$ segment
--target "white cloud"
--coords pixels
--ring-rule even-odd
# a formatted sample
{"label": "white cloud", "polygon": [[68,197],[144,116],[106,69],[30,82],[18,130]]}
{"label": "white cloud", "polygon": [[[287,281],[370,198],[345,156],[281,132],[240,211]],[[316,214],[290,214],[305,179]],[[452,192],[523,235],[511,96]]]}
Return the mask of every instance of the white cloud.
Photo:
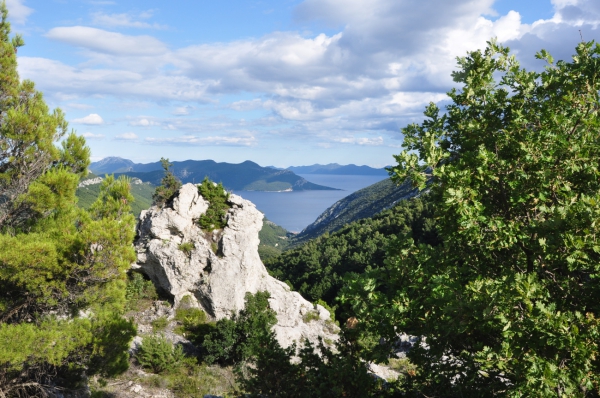
{"label": "white cloud", "polygon": [[207,92],[210,86],[216,85],[216,81],[206,80],[195,80],[185,76],[146,75],[140,72],[122,69],[78,68],[56,61],[43,58],[25,57],[19,57],[19,71],[20,75],[36,82],[37,86],[45,92],[66,99],[72,99],[81,96],[108,95],[120,98],[131,98],[160,101],[169,100],[206,102],[210,100]]}
{"label": "white cloud", "polygon": [[105,138],[106,137],[102,134],[94,134],[90,132],[86,132],[82,134],[83,137],[89,140],[101,140]]}
{"label": "white cloud", "polygon": [[23,24],[27,21],[27,17],[35,11],[33,9],[24,5],[25,0],[6,0],[6,5],[9,11],[9,19],[19,24]]}
{"label": "white cloud", "polygon": [[182,116],[189,115],[191,110],[193,109],[193,107],[188,105],[189,106],[186,106],[178,107],[173,110],[173,114],[177,116]]}
{"label": "white cloud", "polygon": [[[533,53],[545,47],[558,59],[568,58],[579,40],[579,28],[587,40],[600,38],[600,2],[596,0],[553,0],[555,16],[526,25],[515,11],[492,18],[494,0],[458,0],[447,2],[436,0],[306,0],[297,8],[296,17],[300,22],[323,22],[338,30],[330,34],[305,35],[295,32],[277,32],[260,37],[221,43],[195,44],[172,50],[153,36],[134,36],[81,26],[56,28],[48,32],[48,37],[83,48],[86,61],[76,66],[41,58],[19,57],[20,76],[34,80],[47,95],[60,101],[92,96],[114,97],[121,101],[152,101],[174,116],[188,115],[200,103],[211,103],[215,112],[253,112],[243,124],[226,119],[195,119],[191,117],[163,119],[141,116],[129,121],[130,125],[143,127],[160,126],[164,129],[184,131],[187,135],[177,138],[150,138],[144,142],[177,145],[203,143],[209,145],[245,145],[262,139],[260,129],[268,130],[273,136],[308,137],[332,145],[342,141],[332,141],[327,135],[336,135],[349,144],[391,146],[400,136],[399,129],[408,123],[422,120],[422,112],[428,101],[441,102],[447,100],[445,92],[455,85],[450,73],[457,68],[455,58],[469,51],[485,47],[485,41],[496,36],[511,47],[527,67],[541,67],[542,63],[534,60]],[[94,14],[95,21],[104,26],[145,28],[152,13],[141,14]],[[240,128],[259,129],[250,135],[238,133]],[[244,94],[243,100],[228,101],[240,93]]]}
{"label": "white cloud", "polygon": [[150,119],[146,118],[140,118],[140,119],[132,121],[129,122],[129,125],[134,126],[148,127],[152,126],[156,126],[160,125],[160,123]]}
{"label": "white cloud", "polygon": [[256,140],[254,136],[251,135],[247,136],[210,136],[204,137],[193,135],[184,135],[184,136],[169,138],[146,138],[145,142],[149,144],[166,145],[185,145],[204,146],[208,145],[217,146],[250,146],[256,144]]}
{"label": "white cloud", "polygon": [[104,121],[100,115],[96,114],[91,114],[82,118],[74,119],[71,121],[74,123],[89,125],[100,125],[104,123]]}
{"label": "white cloud", "polygon": [[128,133],[124,133],[116,135],[115,138],[117,140],[129,141],[133,141],[138,140],[139,137],[134,133],[132,132],[126,132]]}
{"label": "white cloud", "polygon": [[148,11],[136,16],[124,13],[120,14],[107,14],[100,12],[94,13],[92,14],[93,24],[108,27],[127,27],[151,29],[166,29],[167,25],[162,25],[155,23],[144,22],[136,19],[146,19],[152,17],[152,12]]}
{"label": "white cloud", "polygon": [[135,36],[125,35],[120,33],[82,26],[75,26],[71,27],[57,27],[50,30],[46,35],[48,38],[93,51],[107,54],[125,56],[154,56],[164,54],[167,50],[165,44],[153,37],[145,35]]}

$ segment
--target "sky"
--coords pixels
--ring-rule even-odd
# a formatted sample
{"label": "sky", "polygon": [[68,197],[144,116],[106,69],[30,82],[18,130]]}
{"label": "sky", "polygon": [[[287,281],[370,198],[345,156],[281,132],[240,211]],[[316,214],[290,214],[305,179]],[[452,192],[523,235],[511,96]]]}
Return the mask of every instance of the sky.
{"label": "sky", "polygon": [[545,66],[533,56],[541,49],[546,49],[557,59],[569,59],[580,39],[600,41],[600,0],[221,0],[127,0],[6,0],[13,31],[23,35],[26,45],[17,51],[20,78],[33,80],[50,107],[64,110],[71,127],[86,138],[94,161],[114,155],[142,163],[154,162],[165,156],[172,161],[212,159],[219,162],[239,163],[246,160],[279,167],[332,163],[368,165],[379,168],[393,163],[393,155],[401,152],[401,127],[423,120],[423,108],[431,101],[443,106],[448,100],[446,92],[455,86],[450,73],[456,69],[456,57],[484,47],[493,36],[510,47],[525,68],[540,70]]}

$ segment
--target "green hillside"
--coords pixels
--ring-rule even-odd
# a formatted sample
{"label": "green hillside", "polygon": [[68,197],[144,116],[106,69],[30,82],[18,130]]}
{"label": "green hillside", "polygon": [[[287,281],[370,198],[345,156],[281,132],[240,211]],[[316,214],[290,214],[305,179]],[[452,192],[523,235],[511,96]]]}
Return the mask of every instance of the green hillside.
{"label": "green hillside", "polygon": [[292,238],[293,234],[269,220],[265,217],[263,220],[263,226],[259,234],[260,243],[258,249],[260,257],[263,262],[271,258],[276,257],[289,247],[291,238]]}
{"label": "green hillside", "polygon": [[[149,208],[152,203],[152,196],[155,190],[155,186],[149,183],[140,183],[142,184],[131,183],[131,192],[135,199],[135,200],[131,205],[132,211],[136,218],[139,217],[141,211]],[[100,191],[100,184],[95,184],[78,188],[76,192],[79,206],[86,209],[90,207],[92,203],[96,200]]]}
{"label": "green hillside", "polygon": [[298,245],[327,233],[335,232],[347,224],[361,219],[371,217],[384,210],[392,207],[397,203],[401,201],[415,196],[418,192],[409,182],[398,186],[389,179],[386,179],[357,191],[335,203],[321,214],[314,223],[308,226],[299,234],[294,239],[293,245]]}
{"label": "green hillside", "polygon": [[350,223],[333,234],[325,234],[304,244],[303,246],[288,250],[277,257],[267,259],[265,264],[270,273],[275,277],[290,284],[307,299],[314,302],[320,299],[334,305],[334,300],[343,284],[343,277],[349,273],[362,273],[365,269],[383,266],[387,244],[398,234],[409,234],[419,242],[437,245],[438,240],[432,219],[433,209],[425,198],[414,198],[410,200],[404,200],[393,207],[374,216]]}

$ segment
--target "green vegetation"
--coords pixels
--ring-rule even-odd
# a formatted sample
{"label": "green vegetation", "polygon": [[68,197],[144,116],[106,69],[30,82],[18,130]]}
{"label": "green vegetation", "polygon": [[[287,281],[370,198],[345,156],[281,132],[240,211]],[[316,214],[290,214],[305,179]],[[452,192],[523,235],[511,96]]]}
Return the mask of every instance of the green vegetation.
{"label": "green vegetation", "polygon": [[136,356],[137,361],[145,368],[149,369],[154,373],[161,373],[167,370],[172,369],[181,365],[186,358],[181,345],[175,346],[161,335],[153,335],[143,339],[141,344],[137,351]]}
{"label": "green vegetation", "polygon": [[128,281],[126,287],[126,298],[128,301],[149,300],[154,300],[158,298],[158,294],[154,285],[150,280],[145,279],[141,273],[137,272],[131,272],[129,276]]}
{"label": "green vegetation", "polygon": [[[356,345],[344,338],[332,349],[321,342],[315,347],[306,340],[298,352],[295,344],[285,349],[280,347],[272,335],[252,361],[252,365],[245,368],[245,373],[238,372],[238,377],[240,385],[245,392],[257,397],[267,397],[318,398],[323,397],[378,398],[395,396],[397,390],[394,384],[390,383],[386,385],[382,380],[377,380],[368,373],[367,365],[357,354]],[[297,358],[293,361],[289,360],[293,357]]]}
{"label": "green vegetation", "polygon": [[260,258],[263,262],[268,259],[276,257],[289,247],[291,238],[293,235],[282,227],[277,225],[265,218],[263,218],[263,226],[259,233],[260,244],[258,250]]}
{"label": "green vegetation", "polygon": [[[276,191],[290,189],[295,191],[308,190],[333,190],[335,189],[311,183],[290,171],[286,170],[279,170],[268,167],[262,167],[250,160],[239,164],[217,163],[211,160],[190,160],[181,162],[173,162],[173,169],[181,178],[183,183],[196,183],[206,177],[214,181],[220,182],[229,190],[261,190]],[[103,170],[112,170],[117,175],[123,174],[149,182],[155,185],[160,185],[163,174],[160,169],[160,165],[156,163],[148,165],[131,165],[134,169],[139,166],[144,170],[153,170],[140,172],[132,171],[118,173],[115,168]]]}
{"label": "green vegetation", "polygon": [[164,331],[167,327],[169,323],[169,322],[166,316],[162,316],[152,321],[151,324],[155,333]]}
{"label": "green vegetation", "polygon": [[320,313],[316,310],[310,310],[306,312],[303,317],[303,322],[308,323],[312,321],[318,320],[320,319],[319,314]]}
{"label": "green vegetation", "polygon": [[77,207],[75,193],[80,177],[84,175],[89,164],[89,150],[83,138],[71,133],[61,110],[50,111],[30,80],[20,81],[17,71],[16,49],[23,44],[19,36],[11,38],[6,6],[3,1],[0,5],[0,107],[2,114],[0,133],[0,290],[0,397],[53,396],[70,391],[84,390],[87,376],[118,374],[128,367],[128,345],[135,333],[134,325],[122,317],[124,311],[126,271],[135,257],[133,248],[134,218],[130,213],[129,203],[133,200],[127,179],[107,178],[102,185],[97,199],[87,211]]}
{"label": "green vegetation", "polygon": [[[152,197],[155,191],[155,187],[151,184],[147,183],[137,183],[133,182],[130,186],[131,193],[134,199],[131,204],[131,209],[135,217],[138,218],[142,210],[145,210],[151,207],[153,201]],[[89,209],[100,193],[100,184],[95,184],[77,188],[76,195],[78,199],[77,205],[84,209]],[[88,174],[86,180],[97,176]]]}
{"label": "green vegetation", "polygon": [[185,253],[188,257],[195,248],[195,246],[193,242],[185,242],[178,245],[178,249]]}
{"label": "green vegetation", "polygon": [[165,205],[173,196],[178,190],[181,186],[181,183],[170,170],[170,167],[173,165],[166,159],[162,157],[160,161],[164,170],[164,176],[162,177],[160,185],[156,187],[155,193],[152,198],[155,204],[161,207]]}
{"label": "green vegetation", "polygon": [[218,229],[223,229],[226,225],[226,211],[231,207],[228,203],[229,195],[225,190],[221,183],[216,184],[205,177],[202,183],[198,185],[198,190],[205,200],[209,202],[209,206],[205,213],[199,218],[199,224],[203,230],[209,232]]}
{"label": "green vegetation", "polygon": [[340,299],[354,309],[362,335],[378,337],[383,343],[364,353],[367,359],[386,361],[398,330],[426,338],[427,347],[419,344],[408,353],[410,361],[416,365],[416,374],[402,382],[410,396],[494,396],[579,397],[600,395],[600,368],[599,357],[600,311],[600,250],[597,243],[600,236],[600,196],[598,128],[600,124],[600,46],[583,42],[578,45],[572,62],[555,62],[544,50],[537,55],[549,64],[542,73],[524,71],[506,49],[492,41],[484,51],[475,51],[460,59],[461,70],[452,75],[463,87],[449,93],[452,103],[443,114],[433,103],[426,108],[426,121],[403,128],[405,151],[396,157],[398,163],[392,170],[397,181],[408,178],[421,188],[432,178],[431,195],[437,228],[444,244],[433,247],[402,236],[390,245],[385,266],[355,278]]}
{"label": "green vegetation", "polygon": [[344,278],[351,273],[359,274],[370,268],[377,268],[383,266],[387,247],[397,234],[408,234],[421,243],[436,244],[438,240],[433,221],[433,206],[423,198],[417,198],[407,201],[402,201],[393,208],[382,212],[372,218],[363,219],[347,225],[334,234],[326,234],[307,243],[300,247],[286,251],[278,257],[266,259],[265,264],[271,275],[290,284],[307,299],[313,302],[322,300],[333,306],[340,289],[344,284]]}
{"label": "green vegetation", "polygon": [[224,318],[216,322],[214,329],[202,337],[202,360],[208,364],[218,363],[222,365],[235,365],[249,360],[258,354],[272,338],[271,328],[276,324],[276,313],[269,308],[268,299],[271,295],[267,292],[258,292],[254,295],[247,293],[245,299],[245,309],[233,315],[231,319]]}

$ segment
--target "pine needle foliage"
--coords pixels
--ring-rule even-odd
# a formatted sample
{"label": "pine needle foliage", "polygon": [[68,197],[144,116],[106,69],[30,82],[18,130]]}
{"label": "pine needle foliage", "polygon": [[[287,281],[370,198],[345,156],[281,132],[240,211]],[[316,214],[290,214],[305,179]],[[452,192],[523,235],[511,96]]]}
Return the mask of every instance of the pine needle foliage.
{"label": "pine needle foliage", "polygon": [[0,396],[49,396],[60,390],[84,388],[86,375],[100,374],[111,375],[127,369],[127,346],[135,332],[134,326],[120,316],[125,302],[125,271],[136,257],[132,247],[134,219],[130,212],[129,180],[109,178],[103,183],[100,196],[89,212],[77,207],[75,193],[80,176],[86,173],[89,162],[89,150],[83,138],[67,132],[67,124],[60,110],[50,111],[30,80],[20,81],[16,68],[16,49],[24,42],[18,37],[11,38],[6,5],[3,1],[0,5],[0,371]]}
{"label": "pine needle foliage", "polygon": [[157,186],[155,192],[153,196],[154,204],[160,207],[164,206],[173,196],[177,192],[181,186],[181,182],[177,179],[170,169],[172,166],[168,159],[161,158],[161,163],[164,170],[165,174],[161,181],[161,185]]}

